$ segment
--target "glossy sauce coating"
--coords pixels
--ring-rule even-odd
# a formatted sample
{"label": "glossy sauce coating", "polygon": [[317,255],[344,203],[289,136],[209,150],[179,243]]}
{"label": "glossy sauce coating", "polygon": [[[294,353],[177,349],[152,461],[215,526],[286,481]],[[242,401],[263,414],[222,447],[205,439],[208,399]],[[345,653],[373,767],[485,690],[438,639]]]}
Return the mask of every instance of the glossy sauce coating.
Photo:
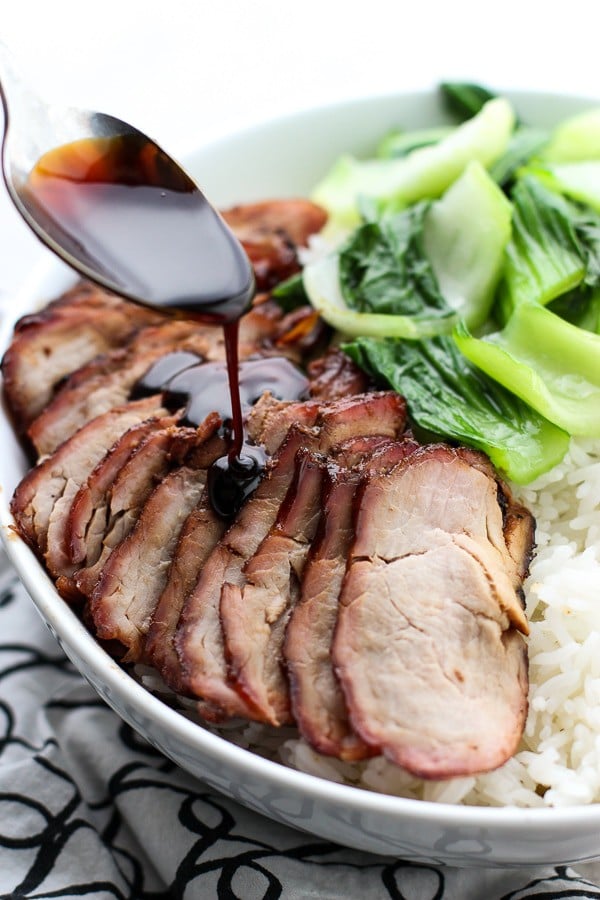
{"label": "glossy sauce coating", "polygon": [[[84,270],[106,280],[126,296],[138,302],[172,311],[173,315],[221,325],[224,329],[227,366],[212,365],[188,389],[175,385],[172,392],[183,390],[187,396],[187,420],[201,422],[207,403],[231,422],[229,454],[217,462],[208,482],[213,484],[215,510],[227,517],[239,508],[239,495],[247,495],[249,483],[256,484],[265,463],[257,451],[244,448],[243,407],[252,401],[240,396],[238,357],[238,320],[251,303],[255,288],[254,275],[248,256],[217,211],[213,209],[192,179],[156,144],[137,131],[114,137],[85,139],[58,147],[42,156],[28,177],[25,201],[35,217],[43,222],[51,238],[71,255]],[[178,353],[159,361],[136,390],[144,394],[169,383],[172,373],[195,363],[194,354]],[[258,397],[260,384],[248,370],[248,391]],[[265,379],[270,386],[277,378],[272,375]]]}
{"label": "glossy sauce coating", "polygon": [[58,147],[42,156],[28,177],[25,201],[37,218],[42,218],[50,235],[80,263],[108,279],[123,295],[154,306],[175,308],[223,325],[240,317],[250,304],[254,290],[253,272],[246,254],[220,215],[209,203],[190,177],[156,144],[137,132],[118,137],[85,139]]}
{"label": "glossy sauce coating", "polygon": [[[197,427],[211,411],[218,411],[229,433],[232,425],[232,408],[227,364],[220,362],[202,362],[192,353],[175,351],[159,359],[134,387],[133,396],[140,397],[155,393],[160,390],[165,392],[165,403],[174,410],[186,407],[182,423]],[[260,481],[266,460],[264,449],[244,442],[239,451],[231,452],[216,462],[209,471],[208,486],[213,508],[222,518],[230,518],[235,514]],[[263,357],[243,361],[239,365],[239,397],[242,417],[265,391],[270,391],[277,399],[298,400],[308,396],[308,381],[305,375],[286,359],[281,357]]]}

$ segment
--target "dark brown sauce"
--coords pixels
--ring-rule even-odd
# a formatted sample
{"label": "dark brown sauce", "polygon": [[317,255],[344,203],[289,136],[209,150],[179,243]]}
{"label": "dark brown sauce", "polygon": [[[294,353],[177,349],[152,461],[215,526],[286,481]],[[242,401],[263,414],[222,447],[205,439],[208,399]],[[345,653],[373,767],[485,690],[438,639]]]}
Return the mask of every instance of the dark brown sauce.
{"label": "dark brown sauce", "polygon": [[[210,412],[216,411],[226,423],[233,418],[227,368],[224,362],[199,362],[197,358],[194,364],[189,365],[187,353],[173,352],[158,360],[135,386],[133,396],[138,397],[151,395],[160,390],[165,391],[165,401],[169,407],[175,410],[185,406],[184,423],[194,426],[201,424]],[[243,360],[239,365],[239,393],[242,415],[254,404],[265,391],[270,391],[276,399],[294,400],[305,399],[308,395],[308,382],[306,376],[284,357],[261,357],[255,359]]]}
{"label": "dark brown sauce", "polygon": [[[233,416],[229,377],[226,364],[222,362],[201,362],[188,352],[174,351],[159,359],[137,383],[132,392],[132,397],[143,397],[163,390],[166,405],[175,411],[185,407],[182,423],[197,427],[212,410],[218,412],[224,422],[225,434],[231,439]],[[262,449],[244,441],[240,448],[230,439],[230,450],[227,456],[220,459],[209,470],[208,486],[213,508],[222,518],[231,518],[256,487],[262,475],[267,457]],[[308,396],[308,381],[305,375],[284,357],[260,357],[242,361],[238,366],[239,404],[239,416],[243,416],[265,391],[282,400],[300,400]]]}
{"label": "dark brown sauce", "polygon": [[80,140],[57,148],[42,156],[28,177],[25,201],[37,218],[43,218],[46,228],[75,259],[106,278],[121,294],[154,306],[172,308],[221,325],[237,320],[248,308],[254,292],[253,270],[245,253],[219,214],[215,211],[189,176],[162,149],[142,135],[134,133],[117,137]]}
{"label": "dark brown sauce", "polygon": [[[190,368],[201,364],[203,360],[198,354],[188,351],[173,351],[158,359],[135,385],[130,394],[131,399],[136,400],[162,392],[169,383],[180,373]],[[187,391],[182,399],[186,403],[188,403]]]}
{"label": "dark brown sauce", "polygon": [[[24,201],[49,234],[91,278],[97,272],[116,291],[138,302],[170,310],[176,316],[221,325],[224,330],[227,366],[197,366],[198,356],[186,353],[170,354],[156,364],[136,388],[138,392],[157,390],[172,382],[174,374],[201,371],[183,392],[187,399],[187,419],[199,425],[203,410],[220,412],[230,423],[230,449],[208,475],[214,509],[223,517],[231,517],[259,481],[265,462],[263,453],[244,444],[243,409],[250,401],[240,395],[238,355],[238,321],[252,301],[255,289],[254,274],[248,257],[228,227],[187,174],[153,142],[136,131],[122,136],[81,140],[57,148],[42,156],[30,174]],[[271,375],[265,377],[269,387],[288,379],[292,399],[298,394],[300,374],[292,377],[285,366],[271,361]],[[247,388],[256,400],[262,380],[248,374]],[[173,384],[173,396],[183,387]]]}

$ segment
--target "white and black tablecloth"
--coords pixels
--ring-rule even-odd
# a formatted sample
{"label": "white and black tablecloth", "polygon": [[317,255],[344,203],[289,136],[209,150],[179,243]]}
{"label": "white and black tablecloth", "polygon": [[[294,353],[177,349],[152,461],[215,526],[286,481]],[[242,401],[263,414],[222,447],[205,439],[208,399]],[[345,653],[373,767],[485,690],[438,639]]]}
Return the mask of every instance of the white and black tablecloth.
{"label": "white and black tablecloth", "polygon": [[154,898],[267,900],[301,898],[440,900],[520,900],[533,898],[600,898],[600,864],[588,865],[576,871],[565,867],[543,870],[474,870],[442,869],[402,860],[376,857],[349,850],[271,822],[217,794],[170,763],[124,724],[98,697],[64,657],[0,550],[0,898],[112,898],[138,900]]}

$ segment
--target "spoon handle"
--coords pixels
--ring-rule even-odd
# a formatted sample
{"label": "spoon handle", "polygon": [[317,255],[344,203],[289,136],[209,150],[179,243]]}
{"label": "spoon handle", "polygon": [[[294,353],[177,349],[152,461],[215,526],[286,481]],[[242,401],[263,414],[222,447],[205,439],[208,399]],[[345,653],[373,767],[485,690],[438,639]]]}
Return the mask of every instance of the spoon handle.
{"label": "spoon handle", "polygon": [[39,157],[40,147],[48,144],[52,130],[50,119],[51,110],[29,86],[27,82],[20,74],[6,45],[0,42],[0,95],[4,112],[3,163],[5,177],[18,178],[28,173]]}
{"label": "spoon handle", "polygon": [[4,125],[6,131],[13,116],[18,115],[18,111],[25,107],[29,109],[36,99],[29,89],[15,66],[12,55],[5,44],[0,40],[0,95],[3,107],[5,120]]}

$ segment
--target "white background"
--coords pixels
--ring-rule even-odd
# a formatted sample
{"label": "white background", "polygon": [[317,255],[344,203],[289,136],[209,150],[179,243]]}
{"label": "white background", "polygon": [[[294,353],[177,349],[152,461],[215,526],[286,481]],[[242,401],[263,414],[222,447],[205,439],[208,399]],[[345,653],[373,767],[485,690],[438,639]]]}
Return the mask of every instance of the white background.
{"label": "white background", "polygon": [[[284,113],[345,98],[433,86],[442,79],[469,79],[497,88],[522,88],[582,94],[600,100],[600,3],[596,0],[469,2],[462,0],[252,0],[76,0],[0,0],[0,37],[12,50],[28,76],[49,100],[107,111],[132,122],[176,155],[217,135]],[[0,292],[8,299],[44,251],[14,213],[0,185]]]}

